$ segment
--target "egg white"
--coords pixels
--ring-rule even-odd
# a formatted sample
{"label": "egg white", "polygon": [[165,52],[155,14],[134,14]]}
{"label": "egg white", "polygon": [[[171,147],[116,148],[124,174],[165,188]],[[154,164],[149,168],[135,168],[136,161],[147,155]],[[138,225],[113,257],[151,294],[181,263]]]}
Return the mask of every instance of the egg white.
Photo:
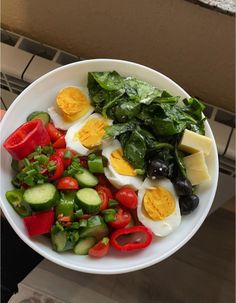
{"label": "egg white", "polygon": [[[90,108],[86,114],[80,118],[72,122],[69,122],[64,119],[60,112],[59,108],[57,108],[57,105],[48,108],[48,112],[56,128],[58,128],[64,130],[68,130],[71,126],[75,124],[79,121],[82,121],[90,116],[94,111],[94,106],[93,108],[90,104]],[[86,96],[89,101],[90,99],[88,95],[88,91],[87,88],[83,87],[77,87],[75,88],[79,88]],[[69,86],[72,87],[76,87],[74,86]]]}
{"label": "egg white", "polygon": [[[75,140],[74,138],[75,134],[79,132],[80,130],[90,119],[95,118],[104,118],[99,114],[95,113],[91,115],[86,119],[82,119],[84,120],[78,122],[70,127],[67,132],[65,137],[66,145],[67,147],[76,152],[80,155],[84,155],[85,156],[91,153],[92,151],[100,149],[102,145],[102,141],[100,145],[93,148],[94,149],[89,149],[84,146],[80,141],[81,140]],[[108,125],[110,125],[112,124],[112,120],[107,120]]]}
{"label": "egg white", "polygon": [[134,189],[135,191],[139,189],[143,182],[142,177],[138,176],[127,176],[119,174],[112,166],[109,160],[110,158],[111,153],[115,150],[121,148],[121,145],[118,140],[113,140],[109,146],[105,146],[102,152],[102,155],[106,157],[108,161],[108,167],[104,169],[104,173],[107,178],[113,186],[119,189],[120,188],[124,186],[128,186]]}
{"label": "egg white", "polygon": [[[166,236],[172,232],[180,225],[181,221],[181,217],[178,199],[173,185],[169,179],[164,178],[157,180],[153,180],[146,178],[143,183],[138,193],[138,198],[137,215],[139,220],[142,224],[148,228],[157,236],[163,237]],[[173,213],[167,217],[162,220],[152,220],[151,218],[144,214],[143,202],[143,198],[146,190],[157,187],[157,186],[161,186],[167,190],[173,195],[175,202],[175,209]]]}

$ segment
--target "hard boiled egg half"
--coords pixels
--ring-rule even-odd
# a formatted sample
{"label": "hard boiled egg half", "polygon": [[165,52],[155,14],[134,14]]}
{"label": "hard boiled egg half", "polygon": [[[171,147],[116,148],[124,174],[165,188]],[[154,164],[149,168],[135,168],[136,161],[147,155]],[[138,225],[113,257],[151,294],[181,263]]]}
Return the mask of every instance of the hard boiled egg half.
{"label": "hard boiled egg half", "polygon": [[166,236],[175,230],[179,226],[181,221],[181,217],[178,199],[173,185],[170,180],[165,178],[157,180],[153,180],[146,178],[141,187],[138,193],[138,200],[137,215],[139,220],[142,224],[148,228],[156,235],[162,237]]}
{"label": "hard boiled egg half", "polygon": [[56,102],[55,106],[48,108],[48,112],[56,128],[66,130],[78,121],[87,117],[95,110],[91,105],[90,100],[88,96],[88,92],[87,88],[83,87],[75,87],[69,86],[71,87],[66,87],[61,90],[58,94],[56,98]]}
{"label": "hard boiled egg half", "polygon": [[108,145],[103,148],[102,155],[106,157],[108,161],[108,166],[104,170],[105,175],[112,185],[117,188],[121,188],[123,186],[129,186],[135,190],[139,189],[142,183],[142,178],[136,174],[135,170],[128,162],[123,156],[123,151],[121,145],[118,140],[114,140]]}
{"label": "hard boiled egg half", "polygon": [[103,138],[105,134],[105,127],[106,127],[112,124],[112,120],[107,119],[99,114],[95,113],[91,115],[86,119],[83,120],[70,127],[67,132],[65,138],[67,148],[76,151],[80,155],[87,155],[93,151],[99,149],[103,142]]}

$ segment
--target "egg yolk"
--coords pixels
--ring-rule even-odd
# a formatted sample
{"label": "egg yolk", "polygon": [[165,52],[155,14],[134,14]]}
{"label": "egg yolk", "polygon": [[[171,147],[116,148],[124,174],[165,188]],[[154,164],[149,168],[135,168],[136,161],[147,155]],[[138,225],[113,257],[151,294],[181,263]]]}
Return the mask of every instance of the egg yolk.
{"label": "egg yolk", "polygon": [[104,128],[108,125],[107,120],[106,120],[102,118],[91,118],[91,119],[87,121],[83,127],[79,130],[79,132],[75,134],[74,139],[75,141],[79,140],[83,146],[84,146],[89,149],[100,145],[102,139],[105,134],[105,132]]}
{"label": "egg yolk", "polygon": [[65,121],[72,122],[80,118],[86,114],[90,108],[90,103],[88,99],[85,95],[79,88],[71,87],[67,87],[63,89],[62,89],[58,95],[56,101],[58,107],[61,111],[64,119]]}
{"label": "egg yolk", "polygon": [[154,220],[162,220],[174,212],[175,208],[175,201],[173,196],[169,191],[162,187],[157,187],[153,189],[148,189],[145,193],[143,200],[143,205],[145,210],[150,218]]}
{"label": "egg yolk", "polygon": [[118,148],[111,153],[110,158],[110,162],[112,166],[119,174],[127,176],[136,176],[136,173],[134,169],[123,157],[123,152],[122,148]]}

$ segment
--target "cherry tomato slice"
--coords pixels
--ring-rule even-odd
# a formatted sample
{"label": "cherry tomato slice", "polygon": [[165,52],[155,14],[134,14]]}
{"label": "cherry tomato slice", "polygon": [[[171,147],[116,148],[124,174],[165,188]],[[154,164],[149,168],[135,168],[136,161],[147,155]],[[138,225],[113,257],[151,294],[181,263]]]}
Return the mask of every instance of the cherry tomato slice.
{"label": "cherry tomato slice", "polygon": [[94,257],[102,257],[106,255],[107,255],[108,252],[110,247],[109,238],[105,237],[96,244],[91,248],[89,250],[88,255]]}
{"label": "cherry tomato slice", "polygon": [[115,213],[116,220],[112,222],[108,222],[109,225],[117,229],[122,228],[123,228],[130,223],[131,219],[131,215],[128,211],[121,208],[118,208],[116,214]]}
{"label": "cherry tomato slice", "polygon": [[137,208],[138,199],[136,194],[134,190],[128,187],[124,187],[120,189],[119,189],[115,196],[116,200],[117,200],[124,206],[128,208],[133,209]]}
{"label": "cherry tomato slice", "polygon": [[55,162],[56,168],[52,173],[50,171],[49,174],[49,179],[50,181],[55,180],[59,178],[60,178],[64,171],[64,166],[61,158],[57,155],[53,154],[54,155],[51,155],[49,159],[49,164],[51,160],[52,161]]}
{"label": "cherry tomato slice", "polygon": [[[72,158],[75,154],[76,153],[65,148],[60,148],[59,150],[58,148],[54,154],[58,155],[62,160],[64,165],[65,170],[71,163],[72,161]],[[70,157],[66,157],[65,159],[65,152],[69,152]]]}
{"label": "cherry tomato slice", "polygon": [[57,186],[57,188],[63,190],[72,189],[70,190],[75,190],[79,189],[79,186],[77,180],[69,176],[65,176],[67,177],[63,177],[58,181]]}
{"label": "cherry tomato slice", "polygon": [[110,189],[110,190],[113,196],[117,191],[117,190],[109,181],[104,174],[100,174],[96,173],[97,174],[93,174],[98,178],[99,182],[99,185],[104,186]]}
{"label": "cherry tomato slice", "polygon": [[55,127],[52,123],[48,123],[46,126],[47,131],[52,142],[54,142],[58,140],[63,134],[61,131],[56,128]]}
{"label": "cherry tomato slice", "polygon": [[63,135],[55,141],[52,146],[54,146],[52,147],[56,149],[59,148],[65,148],[66,146],[65,136]]}
{"label": "cherry tomato slice", "polygon": [[100,210],[102,210],[106,209],[108,205],[109,199],[112,199],[112,194],[109,188],[106,187],[101,185],[97,185],[96,187],[96,191],[97,191],[102,201],[102,204],[100,206]]}

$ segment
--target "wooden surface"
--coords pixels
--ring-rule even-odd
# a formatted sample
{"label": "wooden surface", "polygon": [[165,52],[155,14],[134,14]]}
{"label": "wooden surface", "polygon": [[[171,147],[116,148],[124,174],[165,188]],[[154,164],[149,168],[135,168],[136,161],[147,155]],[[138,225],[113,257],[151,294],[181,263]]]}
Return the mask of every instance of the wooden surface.
{"label": "wooden surface", "polygon": [[42,261],[26,279],[21,283],[25,287],[35,289],[60,300],[53,300],[53,302],[106,303],[114,302],[125,303],[228,303],[234,302],[234,271],[235,267],[234,258],[235,237],[234,234],[234,214],[224,209],[219,209],[207,218],[203,225],[194,237],[181,249],[171,257],[164,261],[147,269],[132,273],[113,276],[104,276],[85,274],[65,269],[46,260]]}

